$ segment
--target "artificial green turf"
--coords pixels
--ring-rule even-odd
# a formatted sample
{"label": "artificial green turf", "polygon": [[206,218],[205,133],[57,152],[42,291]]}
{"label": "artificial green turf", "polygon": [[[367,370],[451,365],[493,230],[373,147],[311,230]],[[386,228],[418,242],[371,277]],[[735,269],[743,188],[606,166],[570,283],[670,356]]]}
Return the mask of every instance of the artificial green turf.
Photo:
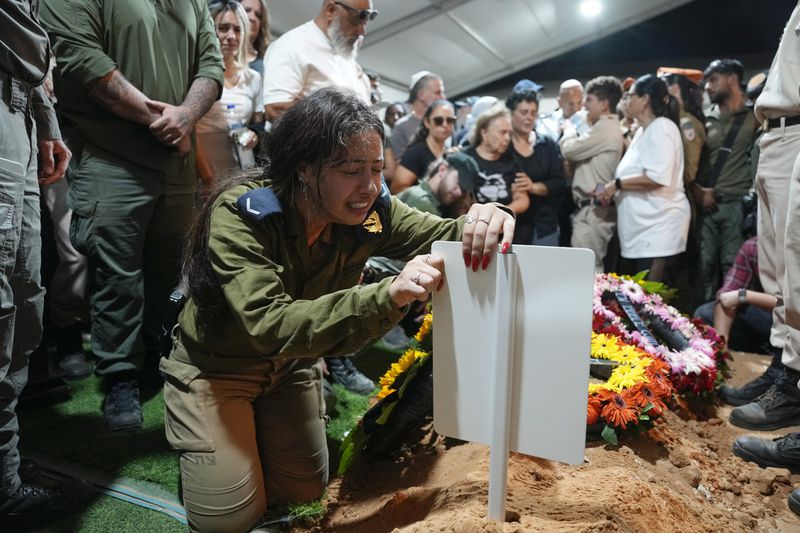
{"label": "artificial green turf", "polygon": [[[59,404],[21,409],[19,414],[21,429],[20,447],[23,452],[44,457],[50,462],[77,466],[85,470],[154,483],[177,498],[179,475],[178,455],[169,447],[164,434],[164,409],[162,392],[142,393],[144,421],[143,429],[136,432],[111,432],[105,426],[101,409],[103,395],[98,377],[91,378],[70,384],[70,399]],[[35,533],[85,532],[90,533],[139,533],[185,531],[185,527],[169,516],[103,495],[98,495],[84,511],[41,529]],[[339,385],[333,385],[337,395],[337,405],[327,429],[332,473],[337,471],[340,442],[367,409],[369,398],[351,393]],[[356,359],[356,365],[374,381],[397,359],[398,353],[378,346],[367,347]],[[290,507],[286,512],[300,519],[315,519],[326,512],[320,500],[306,505]]]}

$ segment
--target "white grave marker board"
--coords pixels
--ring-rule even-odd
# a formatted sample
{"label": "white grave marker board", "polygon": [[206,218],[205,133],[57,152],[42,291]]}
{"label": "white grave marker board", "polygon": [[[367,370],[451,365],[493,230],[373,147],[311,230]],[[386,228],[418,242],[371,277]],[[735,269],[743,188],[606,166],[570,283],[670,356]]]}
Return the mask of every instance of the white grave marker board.
{"label": "white grave marker board", "polygon": [[512,297],[516,306],[512,358],[509,449],[532,456],[575,464],[581,464],[584,458],[594,273],[594,255],[590,250],[580,249],[513,245],[512,250],[517,256],[517,295],[495,295],[495,285],[500,256],[493,258],[487,271],[472,272],[464,266],[460,242],[434,242],[432,252],[445,258],[446,279],[445,289],[433,295],[434,323],[433,331],[434,427],[438,433],[455,438],[491,445],[494,372],[496,306],[511,304]]}

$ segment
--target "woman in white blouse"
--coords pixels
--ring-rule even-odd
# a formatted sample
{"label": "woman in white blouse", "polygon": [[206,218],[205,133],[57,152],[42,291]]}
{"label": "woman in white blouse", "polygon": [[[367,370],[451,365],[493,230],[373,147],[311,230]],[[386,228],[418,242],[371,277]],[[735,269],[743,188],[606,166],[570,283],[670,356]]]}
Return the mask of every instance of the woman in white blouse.
{"label": "woman in white blouse", "polygon": [[[242,127],[260,123],[264,121],[261,75],[247,66],[246,46],[248,41],[249,22],[245,10],[237,0],[214,0],[209,5],[209,10],[215,24],[225,67],[223,91],[220,98],[196,124],[198,151],[197,157],[198,171],[202,181],[208,185],[228,172],[247,167],[249,163],[240,160],[240,154],[255,147],[259,138],[253,131],[241,130],[234,140],[231,136],[231,123],[237,123]],[[239,149],[234,145],[239,142]]]}
{"label": "woman in white blouse", "polygon": [[690,221],[690,207],[683,185],[683,151],[677,101],[669,94],[666,84],[655,75],[645,75],[636,80],[629,90],[628,112],[640,125],[630,146],[616,169],[615,180],[606,184],[599,196],[601,201],[610,202],[613,196],[617,206],[617,223],[623,264],[622,273],[632,274],[644,270],[649,270],[648,279],[656,281],[669,281],[670,267],[675,257],[685,251]]}

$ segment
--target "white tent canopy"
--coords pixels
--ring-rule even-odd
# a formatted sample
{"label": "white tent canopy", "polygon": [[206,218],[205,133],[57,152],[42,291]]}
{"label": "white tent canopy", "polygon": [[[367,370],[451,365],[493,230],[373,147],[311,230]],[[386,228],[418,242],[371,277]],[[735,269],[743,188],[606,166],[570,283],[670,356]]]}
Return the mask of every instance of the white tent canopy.
{"label": "white tent canopy", "polygon": [[[582,16],[580,8],[583,0],[372,0],[381,14],[368,25],[366,40],[359,54],[359,61],[363,66],[380,74],[384,88],[384,97],[387,101],[406,97],[408,82],[413,72],[429,70],[442,75],[448,95],[464,93],[494,80],[539,63],[685,4],[693,0],[595,0],[602,8],[596,17]],[[272,0],[269,4],[272,31],[278,36],[316,16],[323,0]]]}

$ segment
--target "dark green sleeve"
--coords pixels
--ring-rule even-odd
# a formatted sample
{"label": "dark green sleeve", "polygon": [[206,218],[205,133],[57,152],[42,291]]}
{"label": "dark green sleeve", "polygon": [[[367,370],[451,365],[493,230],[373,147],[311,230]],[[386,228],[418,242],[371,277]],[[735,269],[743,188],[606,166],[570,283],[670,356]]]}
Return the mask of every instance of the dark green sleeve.
{"label": "dark green sleeve", "polygon": [[206,2],[198,0],[197,8],[199,15],[199,21],[198,34],[196,43],[197,49],[197,68],[193,75],[193,79],[204,77],[209,78],[215,81],[219,84],[219,91],[218,98],[222,91],[224,67],[215,26],[214,22],[210,15]]}
{"label": "dark green sleeve", "polygon": [[41,20],[50,35],[56,61],[62,75],[81,85],[85,85],[106,75],[118,67],[116,63],[103,49],[103,36],[104,30],[98,3],[88,0],[49,0],[43,3],[40,15]]}
{"label": "dark green sleeve", "polygon": [[388,236],[380,242],[373,255],[397,259],[408,260],[417,255],[429,253],[431,245],[434,241],[441,240],[453,241],[461,239],[464,221],[463,216],[458,219],[443,219],[431,213],[423,213],[410,207],[392,196],[390,212],[390,231]]}
{"label": "dark green sleeve", "polygon": [[293,299],[285,290],[281,276],[299,275],[300,268],[276,264],[271,258],[278,255],[274,249],[280,239],[271,237],[266,226],[256,226],[244,221],[238,214],[234,197],[216,206],[211,218],[210,259],[234,318],[242,333],[258,353],[268,357],[310,357],[351,352],[361,348],[372,338],[381,336],[400,320],[402,313],[390,298],[388,288],[393,278],[388,278],[379,283],[337,291],[312,300]]}

